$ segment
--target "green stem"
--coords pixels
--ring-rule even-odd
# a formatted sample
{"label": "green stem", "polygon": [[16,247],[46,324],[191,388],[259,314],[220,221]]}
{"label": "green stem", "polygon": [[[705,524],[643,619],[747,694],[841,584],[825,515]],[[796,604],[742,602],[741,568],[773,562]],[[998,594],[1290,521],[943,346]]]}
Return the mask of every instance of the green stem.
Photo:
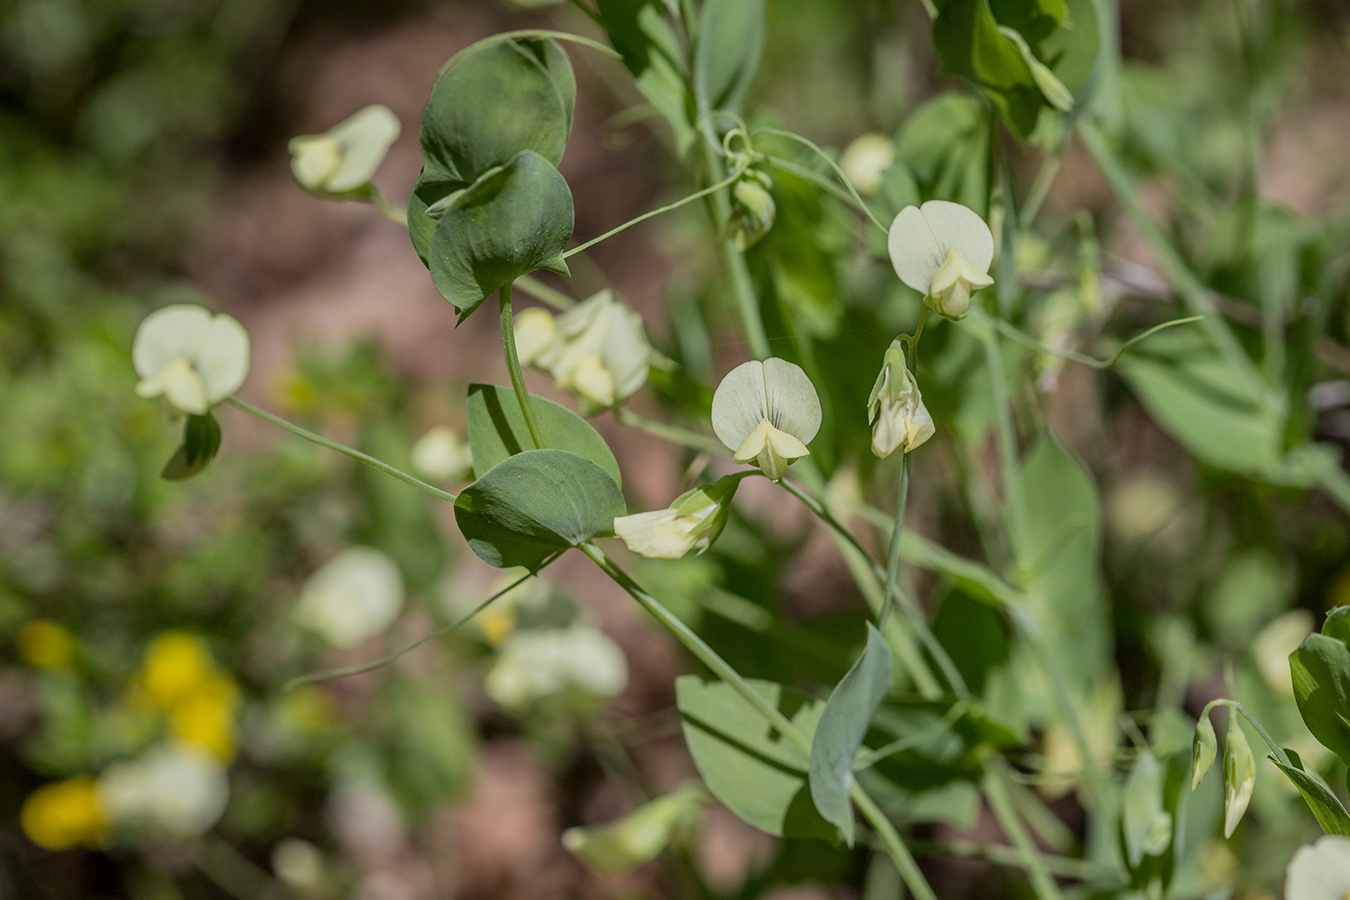
{"label": "green stem", "polygon": [[[911,842],[915,852],[923,856],[980,860],[1006,867],[1022,867],[1021,857],[1014,848],[1000,845],[985,845],[966,840],[947,840],[939,842]],[[1106,882],[1115,878],[1115,872],[1094,861],[1042,854],[1041,858],[1047,871],[1058,876],[1093,882]]]}
{"label": "green stem", "polygon": [[[593,544],[587,543],[578,548],[659,622],[673,633],[688,650],[722,680],[733,688],[777,729],[809,757],[812,742],[771,702],[752,688],[746,680],[698,635],[640,586]],[[892,824],[855,780],[850,791],[853,801],[881,838],[913,894],[921,900],[936,900],[934,893]]]}
{"label": "green stem", "polygon": [[1263,381],[1259,373],[1216,308],[1204,285],[1191,270],[1144,207],[1133,182],[1122,164],[1112,151],[1103,135],[1091,123],[1081,122],[1078,133],[1119,201],[1161,263],[1166,275],[1191,313],[1203,317],[1203,324],[1211,339],[1232,365],[1256,380]]}
{"label": "green stem", "polygon": [[739,168],[730,175],[719,182],[685,197],[680,200],[643,214],[569,250],[562,255],[564,259],[569,258],[631,227],[656,216],[676,209],[712,194],[732,184],[741,174]]}
{"label": "green stem", "polygon": [[515,279],[513,286],[546,304],[558,310],[565,310],[575,305],[577,301],[562,292],[529,275],[522,275]]}
{"label": "green stem", "polygon": [[982,789],[998,822],[1016,849],[1024,869],[1037,896],[1043,900],[1063,900],[1063,896],[1040,853],[1023,824],[1015,808],[1006,786],[1002,757],[990,758],[985,760],[985,773],[982,778]]}
{"label": "green stem", "polygon": [[541,429],[536,418],[530,395],[525,385],[515,343],[511,303],[511,285],[504,285],[499,289],[500,327],[504,352],[509,371],[510,379],[535,449],[545,448]]}
{"label": "green stem", "polygon": [[[761,317],[758,301],[744,258],[731,240],[718,238],[717,242],[719,254],[727,271],[738,316],[753,356],[759,359],[767,358],[770,354],[768,340]],[[723,165],[716,145],[708,135],[699,142],[710,178],[723,182]],[[707,195],[711,220],[716,229],[729,215],[729,200],[714,190]]]}
{"label": "green stem", "polygon": [[377,210],[389,220],[406,228],[408,225],[406,208],[396,207],[389,203],[373,185],[371,187],[370,202]]}
{"label": "green stem", "polygon": [[1207,704],[1200,715],[1202,719],[1209,715],[1213,707],[1220,705],[1226,706],[1231,710],[1240,714],[1248,721],[1270,748],[1278,760],[1285,766],[1293,767],[1292,762],[1285,750],[1269,733],[1261,724],[1240,702],[1227,699],[1216,699]]}
{"label": "green stem", "polygon": [[1029,522],[1019,460],[1017,437],[1010,399],[1005,381],[1005,371],[997,332],[982,309],[972,305],[972,319],[976,321],[978,338],[983,343],[995,410],[996,435],[1004,486],[1007,527],[1015,568],[1020,573],[1028,563],[1026,543]]}
{"label": "green stem", "polygon": [[704,434],[646,418],[621,407],[615,407],[614,412],[615,418],[619,423],[648,433],[689,449],[721,456],[730,456],[730,451],[714,438]]}
{"label": "green stem", "polygon": [[889,233],[888,227],[875,215],[862,198],[846,174],[834,159],[815,143],[800,135],[784,130],[773,128],[757,128],[752,135],[767,134],[794,141],[808,148],[829,165],[851,196],[856,204],[882,232]]}
{"label": "green stem", "polygon": [[[900,562],[900,545],[909,488],[911,462],[909,452],[903,451],[902,456],[901,472],[897,491],[896,508],[888,552],[883,593],[888,599],[896,589]],[[883,605],[877,628],[883,631],[892,605],[889,601]]]}
{"label": "green stem", "polygon": [[453,504],[457,497],[422,481],[407,473],[362,452],[307,430],[232,395],[226,398],[226,402],[259,418],[313,443],[342,454],[415,487],[427,494]]}
{"label": "green stem", "polygon": [[[426,644],[444,636],[466,624],[494,602],[539,573],[528,573],[490,596],[468,613],[417,641],[377,661],[355,666],[329,669],[292,679],[283,686],[282,693],[288,692],[303,685],[366,673],[393,663]],[[559,552],[545,560],[540,567],[540,571],[558,557]]]}
{"label": "green stem", "polygon": [[866,213],[870,211],[864,206],[859,206],[857,202],[849,192],[837,184],[818,173],[806,167],[791,161],[766,153],[766,159],[769,165],[810,182],[833,195],[838,199]]}

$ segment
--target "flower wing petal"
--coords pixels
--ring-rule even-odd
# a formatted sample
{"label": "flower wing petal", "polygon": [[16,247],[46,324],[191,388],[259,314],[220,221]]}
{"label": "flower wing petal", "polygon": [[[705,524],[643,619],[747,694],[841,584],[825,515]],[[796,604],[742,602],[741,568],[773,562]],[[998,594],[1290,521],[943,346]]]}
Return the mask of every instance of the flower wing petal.
{"label": "flower wing petal", "polygon": [[767,415],[764,364],[755,359],[735,367],[718,385],[713,398],[711,416],[713,429],[719,440],[730,449],[736,450]]}
{"label": "flower wing petal", "polygon": [[816,389],[802,368],[783,359],[771,358],[764,362],[763,367],[767,412],[771,424],[794,437],[804,445],[810,442],[818,433],[822,418],[822,409]]}
{"label": "flower wing petal", "polygon": [[230,316],[216,315],[202,334],[192,361],[205,386],[209,403],[215,404],[237,390],[246,377],[249,366],[250,349],[248,336],[242,325]]}
{"label": "flower wing petal", "polygon": [[922,205],[919,209],[936,241],[939,252],[938,259],[939,265],[949,250],[954,249],[961,258],[982,273],[987,272],[993,260],[994,248],[993,236],[988,226],[977,213],[961,204],[942,200],[930,200]]}
{"label": "flower wing petal", "polygon": [[339,165],[326,180],[325,188],[335,193],[350,191],[368,183],[385,158],[389,148],[401,133],[401,123],[391,110],[382,105],[374,104],[366,107],[333,128],[327,133],[338,142],[341,148]]}
{"label": "flower wing petal", "polygon": [[895,272],[903,283],[924,295],[928,293],[932,278],[942,263],[946,251],[939,249],[938,241],[919,207],[910,206],[902,210],[894,219],[888,233],[888,252]]}

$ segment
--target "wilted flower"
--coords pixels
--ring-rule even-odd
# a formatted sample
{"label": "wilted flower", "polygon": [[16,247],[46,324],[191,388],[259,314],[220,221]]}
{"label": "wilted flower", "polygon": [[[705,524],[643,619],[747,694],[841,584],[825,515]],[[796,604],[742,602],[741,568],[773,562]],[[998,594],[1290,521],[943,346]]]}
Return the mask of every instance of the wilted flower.
{"label": "wilted flower", "polygon": [[917,383],[906,365],[903,344],[896,339],[886,351],[883,364],[869,397],[868,406],[869,421],[873,423],[872,448],[875,455],[884,459],[897,449],[909,453],[932,437],[935,432],[933,420],[923,403]]}
{"label": "wilted flower", "polygon": [[294,615],[296,623],[317,633],[335,647],[349,647],[385,630],[395,620],[404,603],[404,584],[397,565],[384,552],[368,547],[353,547],[343,551],[310,576],[303,587]]}
{"label": "wilted flower", "polygon": [[414,443],[411,453],[412,465],[419,474],[436,481],[446,481],[461,478],[472,471],[472,454],[469,445],[462,441],[453,429],[440,425],[430,430]]}
{"label": "wilted flower", "polygon": [[738,250],[743,252],[761,240],[772,226],[776,216],[776,205],[771,193],[773,186],[772,180],[768,174],[758,169],[747,169],[734,183],[731,190],[730,216],[725,229],[725,237],[733,240]]}
{"label": "wilted flower", "polygon": [[375,104],[366,107],[322,134],[298,136],[289,141],[288,147],[292,155],[292,170],[298,182],[312,192],[330,194],[345,194],[365,186],[383,161],[388,150],[400,133],[400,124],[393,112],[383,105]]}
{"label": "wilted flower", "polygon": [[749,361],[733,369],[718,386],[712,402],[712,423],[715,434],[734,454],[736,462],[756,464],[772,481],[781,480],[791,462],[810,454],[806,446],[816,435],[821,423],[822,411],[817,393],[810,380],[799,366],[777,357],[763,361]]}
{"label": "wilted flower", "polygon": [[888,249],[894,269],[902,282],[925,295],[925,302],[937,313],[958,320],[968,312],[970,297],[976,291],[994,283],[987,273],[994,254],[993,236],[987,224],[973,211],[963,205],[947,201],[931,200],[918,207],[906,207],[896,217],[889,230]]}
{"label": "wilted flower", "polygon": [[614,530],[631,551],[650,558],[677,559],[694,549],[703,552],[716,540],[725,525],[731,501],[741,476],[733,475],[723,477],[713,484],[698,487],[681,495],[666,509],[641,513],[615,518]]}
{"label": "wilted flower", "polygon": [[641,316],[617,300],[611,291],[603,290],[554,318],[544,310],[527,310],[518,317],[515,327],[518,354],[522,361],[550,372],[559,387],[576,395],[583,412],[590,414],[613,406],[639,389],[647,380],[651,348],[645,333]]}
{"label": "wilted flower", "polygon": [[150,314],[138,328],[133,344],[133,363],[141,379],[135,390],[142,397],[163,397],[171,415],[203,415],[243,384],[249,365],[249,340],[241,324],[227,315],[213,315],[201,307],[183,304],[167,306]]}
{"label": "wilted flower", "polygon": [[627,664],[621,648],[602,632],[584,625],[574,625],[569,628],[515,632],[502,645],[499,657],[485,679],[485,689],[489,697],[507,709],[522,710],[534,701],[566,694],[576,694],[597,698],[607,698],[618,694],[627,682]]}
{"label": "wilted flower", "polygon": [[218,821],[226,806],[229,792],[226,770],[208,754],[175,742],[161,745],[137,759],[110,765],[98,779],[98,794],[108,812],[109,821],[119,829],[181,839],[195,837],[205,832]]}
{"label": "wilted flower", "polygon": [[1294,855],[1287,868],[1284,895],[1287,900],[1343,900],[1350,895],[1350,838],[1337,835],[1327,835],[1318,839],[1314,844],[1302,847]]}
{"label": "wilted flower", "polygon": [[56,851],[78,846],[96,847],[102,843],[108,832],[107,815],[94,779],[83,776],[41,786],[26,798],[20,813],[20,824],[25,834],[34,843],[46,849]]}
{"label": "wilted flower", "polygon": [[865,195],[873,194],[881,188],[883,172],[892,165],[895,159],[895,145],[888,136],[877,133],[866,133],[853,140],[844,151],[840,159],[840,167],[858,192]]}

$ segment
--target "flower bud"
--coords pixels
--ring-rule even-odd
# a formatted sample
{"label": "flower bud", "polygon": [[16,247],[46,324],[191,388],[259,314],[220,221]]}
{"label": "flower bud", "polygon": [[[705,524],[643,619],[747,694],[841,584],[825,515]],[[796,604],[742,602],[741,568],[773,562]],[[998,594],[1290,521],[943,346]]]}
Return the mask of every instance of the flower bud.
{"label": "flower bud", "polygon": [[731,188],[731,213],[725,229],[724,236],[734,241],[738,250],[744,251],[758,242],[773,225],[776,214],[776,206],[771,193],[774,184],[768,174],[758,169],[747,169]]}
{"label": "flower bud", "polygon": [[906,453],[911,452],[934,435],[935,427],[932,418],[923,403],[917,383],[906,366],[903,344],[897,338],[887,349],[882,367],[869,397],[868,406],[869,421],[873,423],[872,451],[883,460],[899,448]]}
{"label": "flower bud", "polygon": [[725,525],[730,506],[741,476],[729,475],[712,484],[696,488],[678,497],[669,508],[615,518],[615,532],[631,551],[648,558],[679,559],[695,548],[700,554],[717,539]]}
{"label": "flower bud", "polygon": [[888,136],[876,133],[867,133],[856,138],[846,147],[839,161],[840,167],[858,192],[863,195],[875,194],[881,187],[884,173],[895,161],[895,144]]}
{"label": "flower bud", "polygon": [[421,475],[434,481],[447,481],[460,478],[472,473],[472,452],[468,444],[462,442],[454,430],[440,425],[430,430],[415,442],[412,448],[411,457],[413,468]]}
{"label": "flower bud", "polygon": [[1254,758],[1246,737],[1237,721],[1237,712],[1231,712],[1226,735],[1224,761],[1225,810],[1224,823],[1224,838],[1230,838],[1246,811],[1252,796],[1255,780]]}
{"label": "flower bud", "polygon": [[1217,739],[1215,731],[1207,713],[1202,716],[1196,727],[1193,742],[1193,759],[1192,790],[1194,790],[1211,768],[1217,756]]}

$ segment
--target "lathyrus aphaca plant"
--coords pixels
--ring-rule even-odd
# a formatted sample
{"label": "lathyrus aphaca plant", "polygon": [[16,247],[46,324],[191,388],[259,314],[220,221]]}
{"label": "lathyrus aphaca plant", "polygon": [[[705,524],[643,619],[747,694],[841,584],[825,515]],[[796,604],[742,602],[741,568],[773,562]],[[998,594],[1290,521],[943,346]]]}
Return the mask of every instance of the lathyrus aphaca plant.
{"label": "lathyrus aphaca plant", "polygon": [[[640,0],[586,9],[610,43],[559,31],[512,31],[459,51],[436,77],[419,128],[423,165],[405,212],[412,247],[462,323],[495,293],[508,385],[472,384],[466,394],[468,457],[419,453],[445,476],[471,462],[473,478],[457,495],[233,398],[229,402],[447,501],[468,548],[486,563],[530,579],[571,550],[582,553],[682,644],[703,669],[675,684],[685,743],[712,796],[750,824],[777,836],[855,845],[859,815],[911,894],[936,897],[914,856],[956,849],[916,843],[915,827],[938,820],[969,829],[986,807],[1010,843],[976,850],[1019,868],[1040,900],[1063,896],[1062,877],[1099,892],[1164,894],[1178,870],[1201,865],[1184,838],[1180,791],[1190,762],[1162,725],[1182,714],[1160,699],[1152,734],[1124,721],[1103,572],[1104,510],[1092,473],[1047,429],[1029,364],[1049,356],[1104,370],[1117,362],[1146,409],[1208,466],[1286,487],[1322,487],[1345,506],[1346,478],[1289,413],[1288,401],[1142,206],[1115,149],[1118,54],[1098,0],[940,0],[927,4],[942,68],[969,83],[908,112],[894,138],[873,136],[841,161],[807,137],[767,125],[775,116],[749,103],[767,45],[765,0],[664,4]],[[573,195],[561,171],[579,88],[568,53],[595,53],[618,62],[659,117],[655,132],[688,175],[688,195],[573,247]],[[699,202],[718,267],[709,302],[735,319],[750,360],[710,359],[690,330],[654,351],[642,316],[609,289],[577,302],[563,289],[569,258],[639,222]],[[1126,341],[1102,334],[1101,260],[1087,236],[1068,252],[1038,235],[1037,217],[1071,140],[1081,140],[1160,259],[1191,317],[1165,321]],[[761,486],[803,506],[833,536],[870,614],[841,642],[824,641],[773,612],[782,570],[752,568],[738,492],[762,474]],[[293,141],[295,174],[309,191],[375,203],[397,220],[368,182],[396,127],[369,111],[327,133]],[[694,482],[664,508],[630,513],[617,457],[587,417],[603,414],[678,446]],[[201,335],[142,366],[143,392],[198,417],[238,386],[243,369],[217,374],[213,354],[227,356],[225,328],[201,325]],[[591,635],[567,634],[544,646],[521,639],[491,677],[503,705],[521,707],[580,672],[561,657],[605,655]],[[657,802],[603,833],[573,832],[568,845],[601,868],[654,858],[687,819],[684,799]],[[934,458],[918,472],[957,481],[978,553],[962,555],[906,528],[914,456]],[[640,575],[708,561],[714,580],[751,567],[756,590],[704,584],[679,616],[600,545],[615,536],[640,558]],[[1224,761],[1228,835],[1251,802],[1255,762],[1243,730],[1230,723]],[[756,664],[696,615],[703,608],[733,615],[775,659]],[[1329,829],[1341,822],[1317,779],[1281,750],[1276,757]],[[1072,790],[1086,824],[1070,832],[1026,781]],[[1025,332],[1053,290],[1062,304],[1052,346]],[[529,392],[523,367],[546,370],[578,410]],[[1224,421],[1204,388],[1238,399],[1242,423]],[[1041,158],[1041,174],[1023,191],[1012,154]],[[1216,758],[1215,736],[1202,725],[1195,774]],[[590,689],[602,697],[622,686],[617,662]],[[631,407],[655,401],[676,421],[651,420]],[[556,309],[515,308],[518,292]],[[1094,339],[1109,350],[1106,360],[1081,352]],[[1303,711],[1326,695],[1308,687]],[[1242,429],[1261,445],[1236,446]],[[731,533],[740,550],[720,552]]]}

